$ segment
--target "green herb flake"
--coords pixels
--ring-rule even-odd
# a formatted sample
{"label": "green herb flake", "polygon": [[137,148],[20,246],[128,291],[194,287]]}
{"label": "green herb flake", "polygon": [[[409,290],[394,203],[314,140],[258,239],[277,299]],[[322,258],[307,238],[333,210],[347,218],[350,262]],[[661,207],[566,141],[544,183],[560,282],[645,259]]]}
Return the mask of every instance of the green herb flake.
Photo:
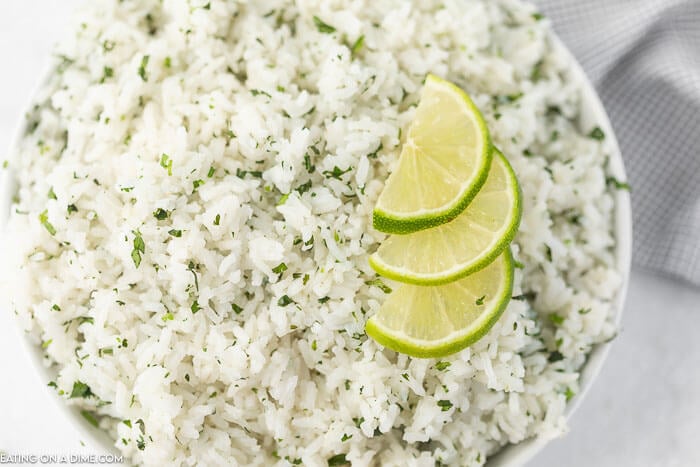
{"label": "green herb flake", "polygon": [[555,351],[551,352],[548,358],[548,362],[553,363],[560,361],[564,359],[564,357],[562,353],[558,351]]}
{"label": "green herb flake", "polygon": [[317,349],[317,342],[318,341],[314,340],[311,345],[311,349],[314,351],[318,350]]}
{"label": "green herb flake", "polygon": [[555,313],[555,314],[548,315],[550,320],[554,325],[558,326],[562,325],[565,320],[565,318]]}
{"label": "green herb flake", "polygon": [[137,229],[137,231],[132,231],[134,236],[133,243],[133,248],[131,254],[132,261],[133,261],[136,268],[140,266],[142,258],[142,254],[145,254],[145,243],[140,233]]}
{"label": "green herb flake", "polygon": [[193,181],[193,192],[197,190],[198,190],[199,187],[205,183],[203,180],[199,179]]}
{"label": "green herb flake", "polygon": [[631,191],[631,187],[628,183],[620,181],[614,177],[607,177],[606,180],[607,184],[612,186],[617,189]]}
{"label": "green herb flake", "polygon": [[168,218],[170,214],[169,212],[161,208],[157,208],[153,213],[153,215],[156,219],[160,220],[164,220]]}
{"label": "green herb flake", "polygon": [[444,371],[448,369],[451,365],[451,362],[447,362],[439,361],[435,364],[435,368],[439,371]]}
{"label": "green herb flake", "polygon": [[379,287],[384,293],[388,294],[392,292],[392,289],[388,286],[379,278],[374,278],[376,279],[370,280],[365,282],[366,285],[375,286]]}
{"label": "green herb flake", "polygon": [[582,308],[578,310],[578,312],[580,315],[584,315],[590,313],[592,310],[592,308]]}
{"label": "green herb flake", "polygon": [[524,269],[524,264],[516,260],[514,260],[513,263],[514,268],[519,269]]}
{"label": "green herb flake", "polygon": [[530,76],[530,80],[533,82],[537,82],[541,79],[543,62],[544,61],[540,60],[533,67]]}
{"label": "green herb flake", "polygon": [[603,141],[605,138],[605,134],[601,128],[596,126],[588,133],[588,137],[598,141]]}
{"label": "green herb flake", "polygon": [[552,256],[552,251],[550,246],[546,244],[545,245],[545,256],[547,260],[547,261],[552,262],[553,257]]}
{"label": "green herb flake", "polygon": [[100,83],[104,83],[107,79],[111,78],[114,76],[114,72],[113,68],[104,65],[103,70],[103,75],[100,81]]}
{"label": "green herb flake", "polygon": [[438,399],[437,404],[441,409],[444,412],[450,410],[453,406],[452,402],[448,400],[439,400]]}
{"label": "green herb flake", "polygon": [[567,402],[571,400],[574,396],[575,394],[573,390],[570,388],[568,386],[564,394]]}
{"label": "green herb flake", "polygon": [[221,220],[220,214],[216,214],[215,218],[213,222],[213,223],[215,226],[219,226],[220,224],[220,218]]}
{"label": "green herb flake", "polygon": [[352,438],[353,436],[354,435],[349,435],[344,433],[342,437],[341,438],[341,442],[344,442]]}
{"label": "green herb flake", "polygon": [[52,186],[49,190],[47,195],[49,199],[57,200],[57,197],[53,189],[53,187]]}
{"label": "green herb flake", "polygon": [[60,313],[61,309],[60,306],[56,304],[53,304],[52,306],[52,310],[57,311],[59,311]]}
{"label": "green herb flake", "polygon": [[203,308],[199,305],[197,300],[194,300],[190,307],[193,314],[195,314],[200,310]]}
{"label": "green herb flake", "polygon": [[351,463],[346,459],[346,454],[338,454],[328,458],[327,462],[329,467],[339,466],[343,466]]}
{"label": "green herb flake", "polygon": [[307,153],[305,153],[304,158],[304,166],[308,173],[312,173],[315,169],[315,167],[311,162],[311,156]]}
{"label": "green herb flake", "polygon": [[52,224],[48,221],[48,212],[49,211],[45,210],[38,216],[38,218],[41,223],[49,233],[52,236],[56,234],[56,230]]}
{"label": "green herb flake", "polygon": [[323,304],[329,301],[330,299],[330,297],[326,296],[323,297],[318,299],[318,302],[321,304]]}
{"label": "green herb flake", "polygon": [[250,91],[251,95],[255,97],[259,95],[263,95],[269,98],[273,97],[268,93],[262,90],[256,89],[251,89]]}
{"label": "green herb flake", "polygon": [[99,427],[99,423],[95,416],[94,417],[94,413],[86,410],[81,410],[80,413],[85,420],[86,420],[93,426],[97,428]]}
{"label": "green herb flake", "polygon": [[283,262],[279,264],[279,265],[272,269],[273,272],[277,274],[281,274],[288,269],[287,265]]}
{"label": "green herb flake", "polygon": [[281,297],[278,300],[277,304],[282,307],[288,306],[289,304],[294,303],[294,300],[293,300],[286,294]]}
{"label": "green herb flake", "polygon": [[41,345],[42,349],[47,349],[52,342],[54,340],[50,339],[41,343]]}
{"label": "green herb flake", "polygon": [[150,59],[150,55],[144,55],[142,58],[140,65],[138,69],[138,74],[144,82],[148,82],[148,76],[146,70],[146,68]]}
{"label": "green herb flake", "polygon": [[77,212],[78,212],[78,208],[74,205],[76,204],[69,204],[67,207],[67,213],[70,214]]}
{"label": "green herb flake", "polygon": [[238,315],[243,311],[243,308],[236,304],[237,303],[232,303],[231,306],[233,312]]}
{"label": "green herb flake", "polygon": [[359,429],[361,424],[365,421],[364,417],[358,417],[360,418],[353,417],[352,419],[356,427],[357,428]]}
{"label": "green herb flake", "polygon": [[318,31],[325,34],[331,34],[335,32],[336,28],[324,22],[317,16],[313,16],[313,21]]}
{"label": "green herb flake", "polygon": [[171,68],[172,62],[171,57],[169,56],[167,56],[164,60],[163,64],[164,68],[169,69]]}
{"label": "green herb flake", "polygon": [[212,166],[211,166],[207,174],[208,179],[209,178],[212,178],[214,175],[216,171],[216,169]]}
{"label": "green herb flake", "polygon": [[132,428],[132,424],[130,420],[126,419],[127,420],[123,420],[122,423],[127,426],[127,427]]}
{"label": "green herb flake", "polygon": [[72,391],[68,398],[87,398],[94,397],[93,393],[88,385],[78,380],[73,383]]}
{"label": "green herb flake", "polygon": [[478,306],[482,306],[486,297],[485,295],[482,296],[476,299],[475,304]]}
{"label": "green herb flake", "polygon": [[365,36],[361,34],[352,45],[351,48],[351,54],[354,55],[358,53],[361,49],[363,47]]}
{"label": "green herb flake", "polygon": [[408,373],[402,373],[401,376],[404,380],[409,381],[409,377]]}
{"label": "green herb flake", "polygon": [[546,17],[542,13],[536,12],[531,15],[532,17],[535,21],[539,21]]}
{"label": "green herb flake", "polygon": [[143,437],[144,436],[139,436],[138,440],[137,441],[137,448],[142,451],[145,450],[145,441]]}
{"label": "green herb flake", "polygon": [[170,312],[168,312],[161,318],[163,322],[171,321],[174,320],[174,315]]}
{"label": "green herb flake", "polygon": [[312,184],[311,180],[310,180],[305,183],[299,186],[295,189],[299,194],[300,195],[302,195],[310,190],[312,186]]}
{"label": "green herb flake", "polygon": [[172,177],[172,170],[173,162],[167,154],[163,153],[161,156],[160,161],[160,166],[164,168],[168,171],[168,175]]}
{"label": "green herb flake", "polygon": [[168,231],[168,234],[174,237],[178,238],[182,237],[182,230],[172,229]]}
{"label": "green herb flake", "polygon": [[282,195],[277,203],[277,207],[278,206],[284,205],[289,197],[289,193]]}
{"label": "green herb flake", "polygon": [[343,175],[351,171],[353,167],[349,167],[346,169],[341,169],[337,166],[334,166],[333,170],[330,171],[328,170],[323,171],[323,175],[327,178],[333,178],[337,180],[341,180]]}

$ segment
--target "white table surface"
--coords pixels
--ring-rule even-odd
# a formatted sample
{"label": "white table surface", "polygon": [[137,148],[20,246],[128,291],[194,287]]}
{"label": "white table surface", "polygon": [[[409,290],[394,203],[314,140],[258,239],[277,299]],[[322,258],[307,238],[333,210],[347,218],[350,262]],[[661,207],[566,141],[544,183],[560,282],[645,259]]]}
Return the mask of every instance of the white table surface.
{"label": "white table surface", "polygon": [[[553,442],[529,465],[533,467],[644,466],[700,466],[700,290],[645,272],[635,270],[632,276],[622,328],[599,378],[580,408],[570,421],[571,431],[567,436]],[[57,454],[97,453],[89,446],[82,446],[78,435],[64,419],[50,398],[50,390],[38,381],[27,358],[22,352],[12,316],[3,311],[0,315],[0,450],[8,453]],[[13,129],[27,101],[53,43],[67,23],[70,9],[77,0],[5,0],[0,6],[0,160],[8,145]]]}

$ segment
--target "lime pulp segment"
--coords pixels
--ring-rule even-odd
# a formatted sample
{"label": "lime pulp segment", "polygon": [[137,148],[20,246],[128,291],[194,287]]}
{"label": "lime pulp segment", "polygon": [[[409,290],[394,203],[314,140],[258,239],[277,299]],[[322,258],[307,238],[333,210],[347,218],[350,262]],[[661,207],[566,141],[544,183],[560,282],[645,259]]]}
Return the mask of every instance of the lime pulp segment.
{"label": "lime pulp segment", "polygon": [[451,222],[407,235],[395,235],[387,238],[369,260],[370,264],[379,274],[398,281],[421,285],[434,285],[447,283],[469,275],[491,263],[511,242],[517,231],[521,216],[521,196],[517,179],[509,163],[500,151],[496,150],[486,182],[466,209]]}

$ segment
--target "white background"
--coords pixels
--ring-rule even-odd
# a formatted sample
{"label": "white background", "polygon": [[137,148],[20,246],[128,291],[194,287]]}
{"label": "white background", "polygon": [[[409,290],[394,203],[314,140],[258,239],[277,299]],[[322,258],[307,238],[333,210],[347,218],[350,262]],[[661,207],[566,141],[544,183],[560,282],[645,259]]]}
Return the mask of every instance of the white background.
{"label": "white background", "polygon": [[[621,332],[598,380],[579,410],[570,421],[571,431],[565,438],[553,442],[531,463],[530,467],[589,466],[700,466],[700,290],[640,271],[633,271]],[[83,447],[78,434],[55,406],[48,387],[36,377],[28,359],[22,352],[12,316],[3,309],[0,313],[0,451],[11,453],[85,453],[96,452],[88,446]],[[76,0],[4,0],[0,5],[0,161],[8,146],[12,133],[54,42],[66,25]]]}

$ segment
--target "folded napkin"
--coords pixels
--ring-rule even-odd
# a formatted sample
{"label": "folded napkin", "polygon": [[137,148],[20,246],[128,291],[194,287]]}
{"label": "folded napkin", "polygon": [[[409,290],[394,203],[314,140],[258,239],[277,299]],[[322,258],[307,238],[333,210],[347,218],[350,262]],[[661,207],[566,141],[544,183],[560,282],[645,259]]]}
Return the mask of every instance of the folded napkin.
{"label": "folded napkin", "polygon": [[700,0],[538,0],[537,4],[544,14],[551,19],[555,30],[581,63],[596,87],[610,117],[621,148],[632,191],[634,231],[634,264],[681,278],[700,286]]}

